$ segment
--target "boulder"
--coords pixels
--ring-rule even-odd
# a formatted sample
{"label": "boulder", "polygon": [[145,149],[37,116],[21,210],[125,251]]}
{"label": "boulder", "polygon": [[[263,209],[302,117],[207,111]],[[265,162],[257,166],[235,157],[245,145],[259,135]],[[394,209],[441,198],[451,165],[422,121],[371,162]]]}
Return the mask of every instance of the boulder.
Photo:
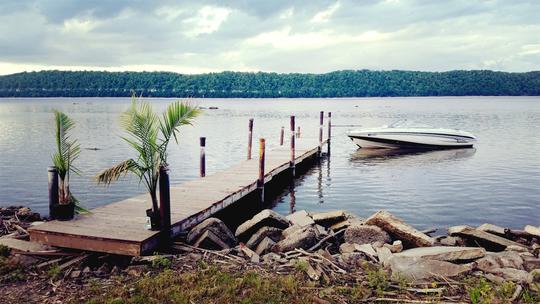
{"label": "boulder", "polygon": [[378,247],[376,248],[375,248],[380,265],[381,263],[384,267],[388,267],[389,266],[389,262],[393,255],[389,249],[385,247]]}
{"label": "boulder", "polygon": [[524,260],[518,253],[509,251],[505,251],[496,253],[488,252],[485,257],[477,260],[477,268],[485,272],[493,273],[502,268],[506,268],[523,269]]}
{"label": "boulder", "polygon": [[523,265],[524,269],[530,272],[531,271],[536,269],[540,269],[540,258],[533,257],[527,256],[522,256],[523,261],[524,261]]}
{"label": "boulder", "polygon": [[478,247],[456,247],[437,246],[433,247],[422,247],[405,250],[400,253],[395,254],[395,256],[402,257],[415,257],[434,260],[454,262],[474,260],[485,256],[486,254],[485,249]]}
{"label": "boulder", "polygon": [[191,229],[186,237],[186,241],[190,244],[194,244],[201,236],[205,231],[210,230],[214,233],[213,234],[226,243],[228,247],[234,247],[237,242],[235,237],[225,224],[220,219],[214,218],[208,218]]}
{"label": "boulder", "polygon": [[402,251],[403,249],[403,245],[401,241],[399,240],[395,240],[391,245],[389,244],[383,244],[383,246],[387,248],[393,253],[398,253]]}
{"label": "boulder", "polygon": [[339,211],[332,211],[328,212],[316,213],[312,215],[312,219],[318,224],[326,227],[330,227],[330,226],[339,222],[343,222],[347,217],[346,213],[341,210],[337,210]]}
{"label": "boulder", "polygon": [[272,251],[277,252],[284,252],[291,251],[297,248],[307,249],[311,247],[316,244],[317,240],[317,232],[315,228],[311,226],[306,226],[297,231],[296,233],[289,235],[282,240],[277,243],[273,246]]}
{"label": "boulder", "polygon": [[533,276],[529,273],[527,271],[511,268],[500,268],[496,270],[492,272],[492,273],[502,277],[507,280],[508,280],[521,284],[525,283],[526,284],[530,284],[533,280]]}
{"label": "boulder", "polygon": [[356,252],[361,252],[374,259],[376,256],[377,258],[377,253],[371,244],[360,244],[362,245],[357,244],[353,244]]}
{"label": "boulder", "polygon": [[505,228],[491,224],[485,223],[475,229],[482,231],[497,235],[503,237],[505,236]]}
{"label": "boulder", "polygon": [[460,226],[457,230],[455,226],[448,229],[449,235],[458,235],[463,237],[485,248],[490,251],[502,251],[507,247],[512,245],[516,246],[525,247],[518,243],[496,235],[483,231],[475,229],[471,227],[465,226]]}
{"label": "boulder", "polygon": [[537,237],[540,237],[540,227],[536,227],[531,225],[527,225],[524,227],[524,231],[528,233]]}
{"label": "boulder", "polygon": [[216,250],[229,249],[230,247],[229,245],[222,240],[211,230],[205,230],[202,234],[193,244],[193,246],[212,250]]}
{"label": "boulder", "polygon": [[447,237],[442,237],[439,241],[440,245],[445,246],[464,246],[465,242],[462,238],[455,236],[445,236]]}
{"label": "boulder", "polygon": [[285,238],[287,238],[292,235],[296,233],[301,230],[302,230],[303,227],[298,225],[291,225],[291,226],[287,228],[282,231],[282,239]]}
{"label": "boulder", "polygon": [[288,216],[285,217],[294,225],[305,226],[311,225],[316,223],[315,222],[305,210],[301,210],[288,215]]}
{"label": "boulder", "polygon": [[359,244],[368,244],[373,243],[379,241],[385,243],[390,241],[390,237],[387,232],[376,226],[370,225],[360,225],[356,224],[348,227],[345,231],[344,236],[345,242]]}
{"label": "boulder", "polygon": [[436,260],[432,260],[416,257],[407,257],[403,256],[401,257],[394,255],[389,259],[388,264],[392,272],[393,276],[401,277],[413,281],[423,280],[434,277],[439,278],[441,277],[450,278],[466,274],[472,271],[473,267],[473,263],[465,264],[454,264],[449,262]]}
{"label": "boulder", "polygon": [[255,249],[264,238],[269,238],[275,242],[278,242],[281,238],[282,234],[282,230],[278,228],[272,227],[262,227],[254,234],[251,237],[246,243],[245,245],[251,249]]}
{"label": "boulder", "polygon": [[344,242],[346,243],[342,243],[339,248],[340,249],[340,253],[344,254],[347,253],[351,253],[356,251],[355,244]]}
{"label": "boulder", "polygon": [[261,240],[255,249],[255,252],[260,256],[261,256],[267,253],[271,252],[272,247],[277,243],[269,237],[266,237],[262,240]]}
{"label": "boulder", "polygon": [[511,245],[506,247],[505,251],[512,251],[516,252],[525,253],[529,252],[527,248],[519,246]]}
{"label": "boulder", "polygon": [[235,234],[236,237],[241,240],[247,240],[251,235],[257,231],[262,227],[266,226],[273,227],[281,229],[286,229],[289,225],[289,221],[283,216],[274,211],[269,209],[266,209],[255,215],[252,219],[245,222],[238,227]]}
{"label": "boulder", "polygon": [[393,237],[402,241],[407,247],[425,247],[432,246],[434,242],[432,238],[410,226],[388,212],[384,210],[377,212],[366,220],[366,224],[378,226],[387,232]]}

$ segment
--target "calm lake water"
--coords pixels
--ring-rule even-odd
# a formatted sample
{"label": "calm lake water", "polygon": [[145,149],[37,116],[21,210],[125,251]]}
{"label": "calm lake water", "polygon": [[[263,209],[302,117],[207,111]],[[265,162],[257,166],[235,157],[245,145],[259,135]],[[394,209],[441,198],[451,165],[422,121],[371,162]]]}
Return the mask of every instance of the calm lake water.
{"label": "calm lake water", "polygon": [[[294,194],[286,190],[275,201],[275,210],[285,214],[293,210],[318,211],[344,209],[363,217],[385,208],[419,228],[442,227],[457,224],[480,224],[486,222],[517,228],[527,224],[540,225],[540,97],[443,97],[437,98],[285,99],[197,99],[192,101],[201,106],[218,106],[219,110],[206,110],[194,127],[183,127],[179,145],[170,144],[171,180],[175,183],[198,178],[198,137],[207,136],[207,175],[242,161],[246,156],[247,123],[250,117],[255,118],[254,138],[265,137],[269,148],[278,145],[280,128],[288,125],[289,115],[295,114],[302,131],[302,137],[318,137],[318,111],[332,111],[334,123],[331,158],[317,165],[295,183]],[[54,149],[52,109],[65,110],[78,124],[74,134],[84,149],[78,163],[83,174],[74,178],[72,188],[75,195],[89,208],[103,205],[144,192],[144,188],[134,178],[122,180],[108,188],[95,185],[92,178],[97,172],[133,155],[127,144],[120,139],[119,115],[130,103],[129,98],[53,98],[49,99],[0,99],[0,205],[25,205],[44,214],[48,212],[47,193],[47,167]],[[373,127],[389,124],[400,119],[408,119],[436,126],[464,129],[473,133],[480,139],[474,149],[405,154],[373,154],[359,149],[344,135],[351,124]],[[157,110],[162,111],[171,99],[150,99]]]}

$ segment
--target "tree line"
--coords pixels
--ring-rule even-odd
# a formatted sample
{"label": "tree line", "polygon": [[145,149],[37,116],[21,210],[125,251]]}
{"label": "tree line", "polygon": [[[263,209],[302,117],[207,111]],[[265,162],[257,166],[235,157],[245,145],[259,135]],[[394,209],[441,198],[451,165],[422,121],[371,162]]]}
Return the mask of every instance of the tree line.
{"label": "tree line", "polygon": [[251,98],[304,97],[376,97],[411,96],[540,96],[540,71],[520,73],[501,72],[486,70],[435,72],[405,71],[395,70],[390,71],[352,70],[337,71],[323,74],[310,74],[294,73],[284,74],[261,72],[226,72],[192,75],[167,72],[122,72],[88,71],[54,71],[26,72],[0,76],[0,97],[129,97],[134,91],[148,97]]}

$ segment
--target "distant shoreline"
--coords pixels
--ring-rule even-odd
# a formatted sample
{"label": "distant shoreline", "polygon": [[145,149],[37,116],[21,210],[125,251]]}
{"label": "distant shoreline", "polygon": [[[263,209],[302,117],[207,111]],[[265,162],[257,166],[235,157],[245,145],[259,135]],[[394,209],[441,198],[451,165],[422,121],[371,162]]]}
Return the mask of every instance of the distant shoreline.
{"label": "distant shoreline", "polygon": [[540,96],[540,71],[518,73],[500,72],[485,70],[439,72],[347,70],[320,74],[283,74],[259,72],[227,72],[191,75],[166,72],[105,72],[83,71],[51,71],[29,72],[0,76],[0,97],[130,97],[133,93],[147,97],[162,98],[351,98],[374,97],[413,97],[510,96]]}

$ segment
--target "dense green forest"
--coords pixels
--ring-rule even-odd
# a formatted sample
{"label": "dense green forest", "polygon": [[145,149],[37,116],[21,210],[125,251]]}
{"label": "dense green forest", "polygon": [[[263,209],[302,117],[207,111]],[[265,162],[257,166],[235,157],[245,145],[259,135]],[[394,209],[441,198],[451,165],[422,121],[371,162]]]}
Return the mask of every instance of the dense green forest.
{"label": "dense green forest", "polygon": [[465,96],[469,95],[486,96],[509,95],[513,96],[526,95],[540,95],[540,71],[523,73],[512,73],[483,70],[438,72],[397,71],[346,70],[320,74],[308,74],[292,73],[288,74],[268,73],[227,72],[192,75],[180,74],[168,72],[136,72],[48,71],[19,73],[0,77],[0,97],[87,97],[94,96],[101,97],[130,96],[133,90],[146,96],[157,97],[252,97],[258,98],[269,97],[358,97],[381,96]]}

